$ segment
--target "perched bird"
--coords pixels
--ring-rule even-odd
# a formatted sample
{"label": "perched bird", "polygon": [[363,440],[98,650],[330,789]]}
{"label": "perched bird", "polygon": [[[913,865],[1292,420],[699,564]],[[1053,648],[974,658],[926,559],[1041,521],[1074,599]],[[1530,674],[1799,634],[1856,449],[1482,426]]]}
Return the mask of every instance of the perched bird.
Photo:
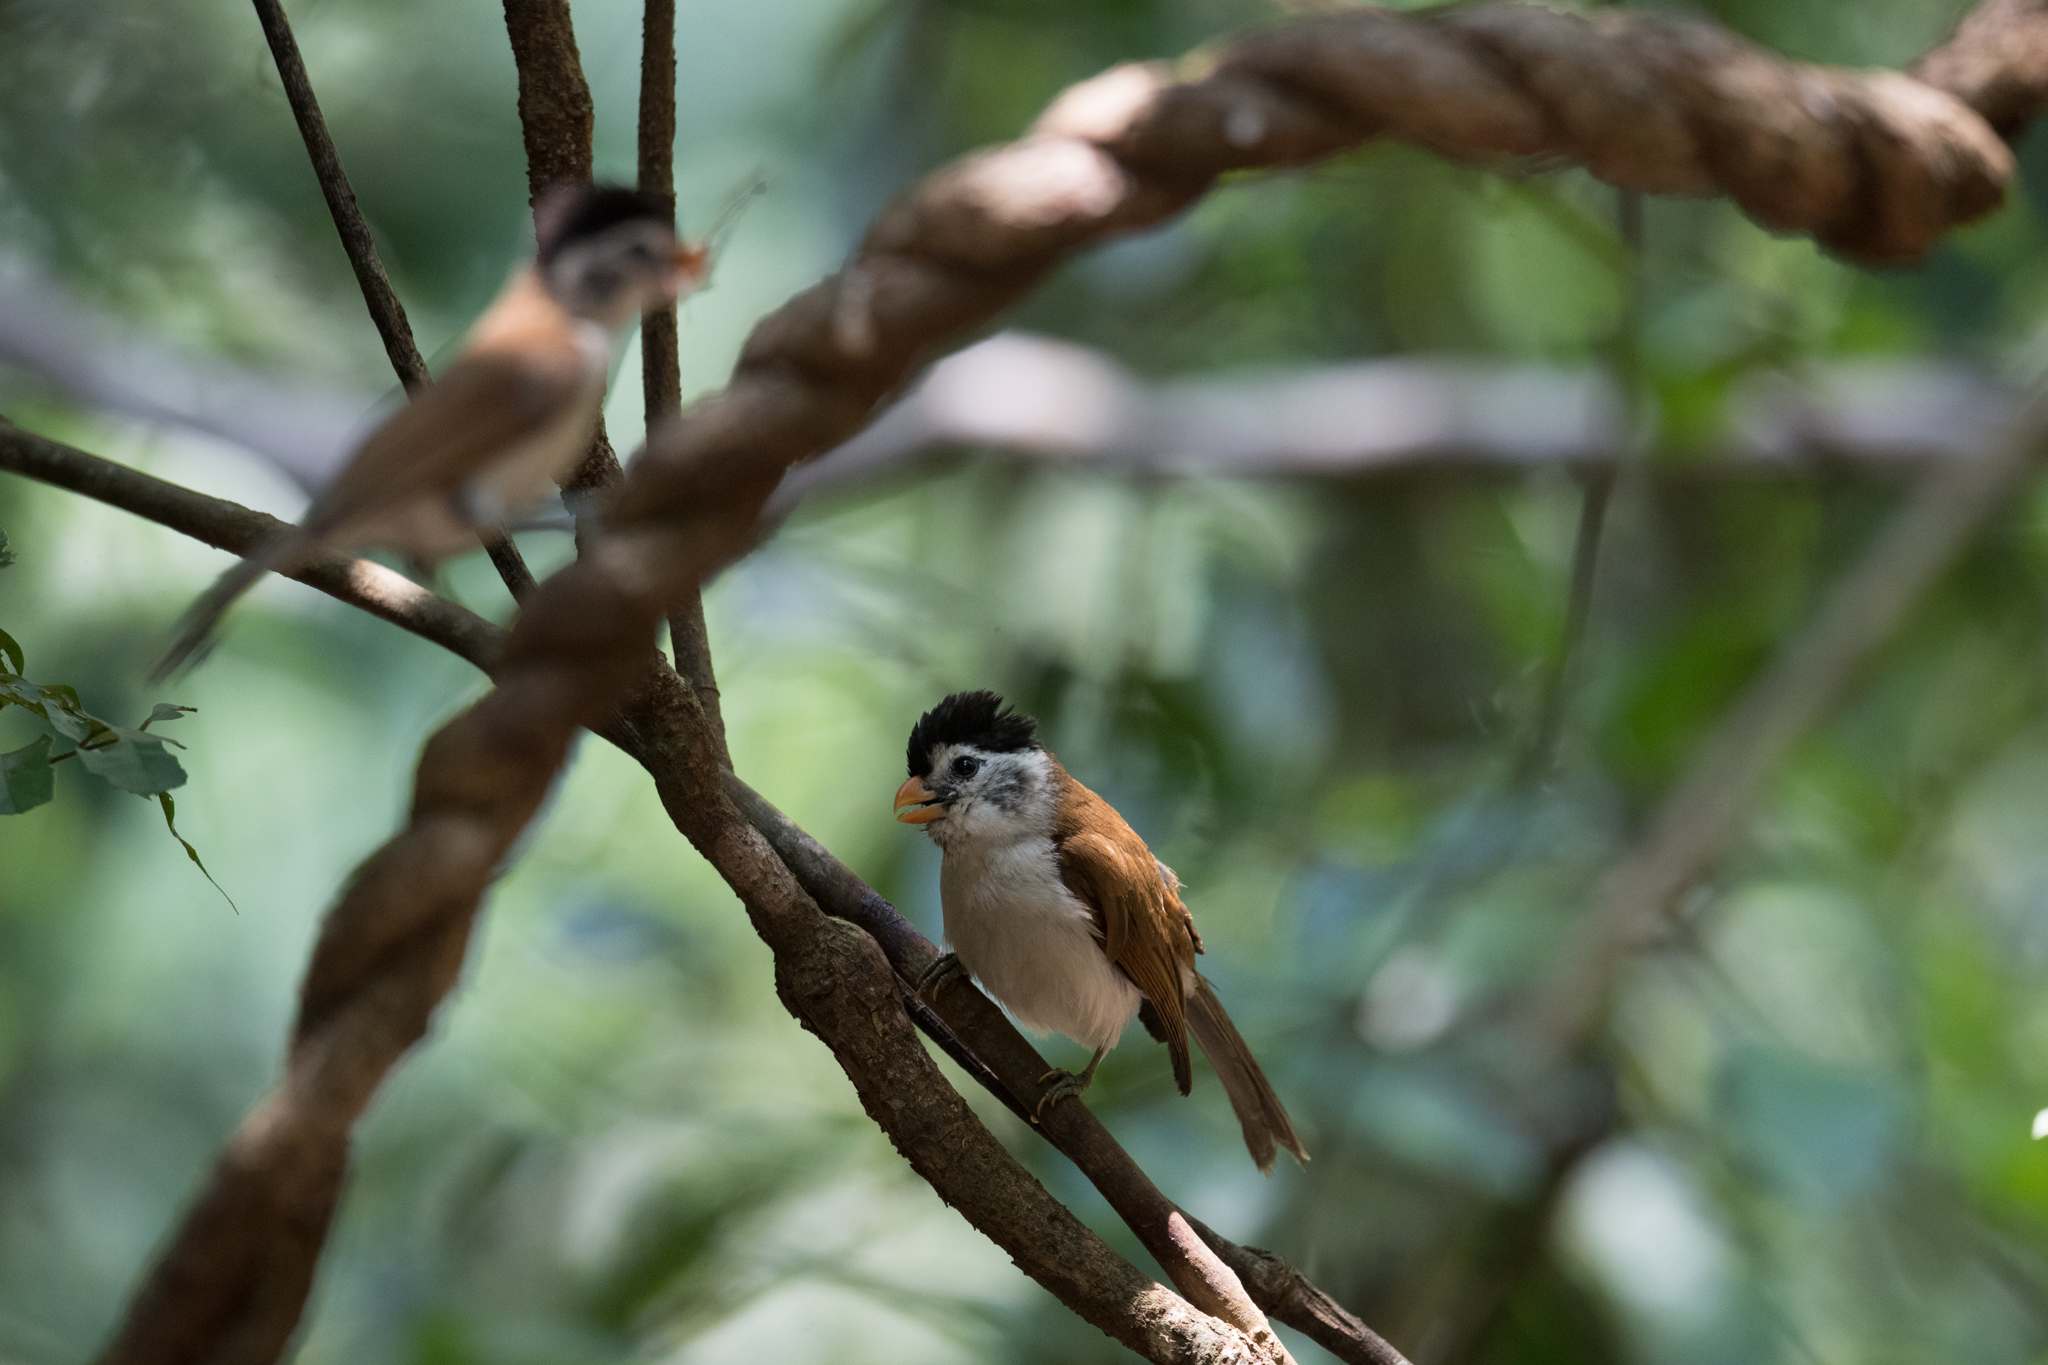
{"label": "perched bird", "polygon": [[923,827],[942,852],[941,890],[946,939],[952,949],[918,983],[927,999],[964,967],[1028,1029],[1058,1032],[1094,1050],[1080,1074],[1053,1072],[1033,1114],[1064,1095],[1080,1094],[1135,1013],[1170,1051],[1177,1088],[1185,1096],[1192,1086],[1187,1036],[1191,1031],[1221,1079],[1255,1163],[1268,1171],[1280,1145],[1305,1162],[1308,1156],[1265,1075],[1193,961],[1204,948],[1180,895],[1180,881],[1108,803],[1071,776],[1037,740],[1035,721],[1010,709],[991,691],[949,695],[919,719],[908,740],[908,778],[895,794],[896,819]]}
{"label": "perched bird", "polygon": [[533,261],[517,270],[471,330],[442,376],[368,434],[297,526],[259,547],[220,577],[184,614],[170,648],[151,673],[158,680],[177,670],[205,646],[224,611],[267,572],[289,570],[322,552],[386,546],[425,566],[475,545],[478,531],[541,502],[586,453],[600,410],[616,333],[649,309],[662,305],[703,280],[706,251],[678,241],[662,202],[628,189],[582,185],[556,187],[536,210],[537,250]]}

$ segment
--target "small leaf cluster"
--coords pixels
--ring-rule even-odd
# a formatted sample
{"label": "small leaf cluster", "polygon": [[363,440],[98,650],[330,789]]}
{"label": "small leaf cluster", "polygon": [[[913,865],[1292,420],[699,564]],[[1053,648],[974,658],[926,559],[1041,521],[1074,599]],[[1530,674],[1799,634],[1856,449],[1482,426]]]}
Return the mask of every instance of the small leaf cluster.
{"label": "small leaf cluster", "polygon": [[[37,683],[26,677],[26,653],[15,638],[0,628],[0,709],[18,707],[39,718],[46,730],[25,746],[0,754],[0,815],[22,814],[53,799],[56,766],[75,758],[85,770],[123,790],[157,802],[171,836],[180,844],[189,860],[221,891],[194,846],[176,830],[173,789],[186,782],[186,773],[171,749],[185,746],[150,730],[151,726],[180,718],[196,708],[165,702],[156,703],[147,717],[134,727],[116,724],[87,711],[74,687],[60,683]],[[4,533],[0,533],[0,569],[14,563]]]}

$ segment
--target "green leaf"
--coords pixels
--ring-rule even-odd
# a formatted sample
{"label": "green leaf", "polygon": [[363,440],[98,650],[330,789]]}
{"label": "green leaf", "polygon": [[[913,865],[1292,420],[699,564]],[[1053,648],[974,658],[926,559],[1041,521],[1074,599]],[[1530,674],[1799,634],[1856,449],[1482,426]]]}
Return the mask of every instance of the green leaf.
{"label": "green leaf", "polygon": [[76,751],[85,768],[124,790],[141,795],[157,795],[185,783],[186,774],[161,737],[122,727],[113,727],[94,720],[95,732],[80,742]]}
{"label": "green leaf", "polygon": [[4,631],[0,631],[0,657],[10,661],[11,670],[17,675],[25,669],[25,654],[17,641]]}
{"label": "green leaf", "polygon": [[239,908],[205,866],[195,847],[175,829],[175,804],[173,798],[166,793],[157,793],[156,798],[163,812],[167,828],[171,835],[183,848],[188,858],[229,905],[238,916]]}
{"label": "green leaf", "polygon": [[145,731],[154,723],[178,719],[184,715],[195,712],[197,708],[182,705],[158,702],[154,705],[150,714],[138,728]]}
{"label": "green leaf", "polygon": [[46,699],[41,688],[21,677],[10,674],[0,674],[0,705],[13,704],[22,706],[33,711],[40,716],[45,714]]}
{"label": "green leaf", "polygon": [[44,717],[59,734],[83,747],[93,740],[94,734],[112,728],[85,713],[67,708],[52,698],[46,698],[45,703],[32,708]]}
{"label": "green leaf", "polygon": [[0,532],[0,568],[10,567],[17,561],[8,544],[7,538],[4,532]]}
{"label": "green leaf", "polygon": [[51,736],[45,734],[21,749],[0,754],[0,814],[19,814],[49,801],[53,795],[54,777],[50,764]]}

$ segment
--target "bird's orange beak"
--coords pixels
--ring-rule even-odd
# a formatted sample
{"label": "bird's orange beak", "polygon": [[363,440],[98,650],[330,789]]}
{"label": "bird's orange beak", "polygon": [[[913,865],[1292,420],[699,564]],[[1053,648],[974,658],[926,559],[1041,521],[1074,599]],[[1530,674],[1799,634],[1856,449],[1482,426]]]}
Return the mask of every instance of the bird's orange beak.
{"label": "bird's orange beak", "polygon": [[945,810],[937,802],[937,798],[920,777],[911,777],[899,787],[894,798],[895,817],[898,822],[910,824],[924,824],[942,818]]}
{"label": "bird's orange beak", "polygon": [[704,244],[679,241],[672,258],[673,279],[678,293],[697,287],[708,275],[710,260],[708,248]]}

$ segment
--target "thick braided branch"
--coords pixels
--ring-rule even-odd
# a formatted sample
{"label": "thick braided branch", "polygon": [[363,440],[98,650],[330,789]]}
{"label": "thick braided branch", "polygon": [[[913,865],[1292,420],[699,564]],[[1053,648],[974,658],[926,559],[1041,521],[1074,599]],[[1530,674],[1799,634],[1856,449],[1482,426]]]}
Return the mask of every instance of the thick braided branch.
{"label": "thick braided branch", "polygon": [[[1304,163],[1377,135],[1401,136],[1464,159],[1566,156],[1622,186],[1663,193],[1724,192],[1760,221],[1873,262],[1909,258],[1996,202],[2012,167],[2005,144],[1961,101],[1902,76],[1793,66],[1696,24],[1484,6],[1417,18],[1358,12],[1275,29],[1215,50],[1180,78],[1161,67],[1124,67],[1064,95],[1024,141],[971,157],[930,177],[887,212],[847,267],[759,324],[730,385],[654,438],[617,493],[604,535],[528,598],[500,661],[498,687],[428,741],[407,826],[359,868],[328,917],[305,982],[284,1078],[233,1135],[208,1185],[137,1297],[109,1360],[273,1360],[295,1324],[346,1164],[349,1127],[452,982],[483,891],[547,791],[578,727],[596,720],[640,677],[662,613],[755,539],[759,514],[782,471],[844,439],[932,348],[989,319],[1073,251],[1180,211],[1225,170]],[[799,969],[825,946],[824,921],[762,843],[759,880],[741,893],[777,958],[778,990],[807,1025],[881,1034],[906,1025],[891,996],[849,1019]],[[982,1163],[1002,1159],[963,1124],[962,1156],[935,1161],[906,1142],[934,1113],[847,1065],[865,1106],[945,1199],[1016,1255],[1020,1209],[1000,1206]],[[1159,1359],[1218,1359],[1256,1344],[1149,1286],[1104,1303],[1094,1279],[1054,1288],[1115,1336]],[[734,884],[751,853],[736,821],[704,830]],[[225,1273],[208,1262],[225,1245],[243,1259]],[[700,804],[716,813],[724,794],[700,789]],[[851,940],[831,954],[876,951]]]}
{"label": "thick braided branch", "polygon": [[1986,0],[1967,15],[1950,40],[1909,68],[1913,77],[1964,100],[2006,138],[2015,137],[2048,101],[2048,0]]}

